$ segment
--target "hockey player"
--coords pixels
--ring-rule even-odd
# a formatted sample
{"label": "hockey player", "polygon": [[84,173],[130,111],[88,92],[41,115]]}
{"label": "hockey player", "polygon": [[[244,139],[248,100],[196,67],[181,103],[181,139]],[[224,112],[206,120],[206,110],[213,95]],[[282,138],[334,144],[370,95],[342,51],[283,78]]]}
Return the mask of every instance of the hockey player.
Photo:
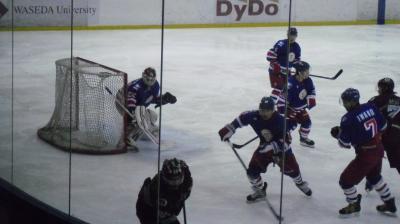
{"label": "hockey player", "polygon": [[[287,97],[288,103],[288,110],[287,114],[288,124],[289,129],[295,130],[298,124],[300,124],[299,134],[300,136],[300,144],[304,146],[313,148],[315,144],[313,140],[309,139],[308,136],[310,132],[312,123],[309,115],[307,110],[311,109],[316,106],[316,97],[315,88],[312,80],[309,76],[310,65],[306,62],[302,61],[298,61],[293,64],[295,72],[294,76],[290,76],[288,79],[288,93]],[[282,115],[284,114],[285,104],[285,96],[281,94],[278,101],[278,109]]]}
{"label": "hockey player", "polygon": [[[162,169],[159,177],[157,173],[152,180],[149,176],[145,181],[139,193],[136,205],[136,212],[141,224],[178,224],[180,223],[177,217],[182,209],[186,200],[189,198],[193,182],[189,168],[184,161],[175,158],[173,159],[166,159],[163,163]],[[159,223],[157,223],[158,180],[160,181],[159,218]]]}
{"label": "hockey player", "polygon": [[[158,118],[156,112],[150,109],[145,109],[151,104],[156,104],[156,107],[160,106],[162,100],[162,105],[169,103],[174,104],[177,100],[175,96],[168,92],[167,92],[161,96],[159,94],[160,89],[158,81],[156,79],[156,72],[153,68],[149,67],[143,71],[141,78],[131,81],[127,87],[127,94],[126,107],[135,117],[128,117],[128,134],[127,143],[129,148],[137,150],[136,141],[142,136],[145,131],[138,121],[143,121],[148,123],[148,131],[152,133],[156,139],[158,136],[158,126],[155,124]],[[124,103],[123,96],[123,92],[121,89],[117,95],[117,100]],[[124,112],[121,107],[117,103],[117,108],[122,115]]]}
{"label": "hockey player", "polygon": [[253,155],[247,170],[247,175],[254,193],[247,196],[247,203],[255,202],[264,199],[266,196],[267,183],[263,181],[260,174],[266,172],[269,164],[274,163],[281,167],[281,162],[280,160],[284,151],[285,155],[285,159],[284,174],[291,177],[296,185],[302,192],[308,196],[311,196],[312,192],[308,186],[307,182],[303,181],[298,164],[290,146],[290,135],[288,131],[287,134],[286,143],[283,143],[283,134],[284,118],[274,110],[275,104],[272,97],[263,97],[259,105],[259,109],[257,110],[244,112],[229,124],[228,124],[219,131],[219,135],[222,141],[228,141],[235,132],[236,129],[249,125],[252,127],[260,139],[260,143]]}
{"label": "hockey player", "polygon": [[373,103],[381,112],[384,116],[388,122],[388,126],[387,130],[383,133],[382,138],[382,142],[388,158],[389,163],[391,168],[396,168],[400,175],[400,97],[396,95],[396,92],[394,92],[394,81],[389,78],[384,78],[378,81],[377,87],[379,95],[372,98],[369,102]]}
{"label": "hockey player", "polygon": [[395,200],[387,184],[383,179],[381,175],[382,160],[384,152],[381,140],[381,134],[385,129],[387,125],[385,119],[376,107],[371,104],[359,104],[359,100],[360,96],[358,90],[351,88],[347,88],[341,95],[341,100],[347,112],[341,119],[340,127],[336,126],[331,129],[331,135],[338,140],[339,146],[346,148],[354,147],[357,156],[350,163],[341,174],[339,183],[344,192],[347,201],[349,205],[339,210],[339,215],[346,216],[359,213],[361,209],[360,205],[361,199],[361,194],[357,194],[355,186],[365,177],[373,186],[380,196],[384,203],[376,207],[377,211],[385,213],[392,214],[396,212]]}
{"label": "hockey player", "polygon": [[[387,130],[383,133],[382,138],[382,142],[388,158],[389,163],[391,168],[396,168],[400,175],[400,97],[396,96],[396,92],[394,92],[394,83],[392,79],[388,78],[384,78],[378,81],[377,88],[379,95],[372,98],[368,101],[378,107],[380,111],[384,116],[388,122],[388,126]],[[367,180],[365,188],[368,192],[372,190],[372,186]]]}
{"label": "hockey player", "polygon": [[[268,71],[269,71],[270,83],[272,90],[271,95],[276,102],[283,89],[285,80],[287,66],[292,67],[292,65],[295,61],[299,61],[301,56],[301,50],[300,46],[296,41],[298,33],[296,28],[292,27],[288,32],[288,39],[279,40],[267,53],[266,59],[270,63]],[[288,44],[290,44],[290,51],[288,56],[287,53]],[[289,65],[287,65],[287,57],[289,60]]]}

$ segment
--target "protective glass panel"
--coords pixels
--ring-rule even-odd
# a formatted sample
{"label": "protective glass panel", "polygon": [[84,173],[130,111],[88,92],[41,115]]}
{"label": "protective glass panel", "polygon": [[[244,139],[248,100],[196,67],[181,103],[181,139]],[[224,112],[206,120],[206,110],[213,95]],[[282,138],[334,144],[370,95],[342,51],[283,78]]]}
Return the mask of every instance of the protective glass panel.
{"label": "protective glass panel", "polygon": [[1,82],[0,83],[0,126],[2,127],[0,131],[0,177],[11,182],[12,170],[12,126],[11,122],[12,112],[12,30],[11,1],[0,1],[0,71],[2,71],[0,75]]}
{"label": "protective glass panel", "polygon": [[[76,1],[74,7],[75,12],[73,20],[73,43],[74,73],[71,88],[74,113],[71,118],[77,128],[73,132],[72,140],[71,181],[71,215],[78,217],[90,223],[137,223],[135,204],[144,179],[149,176],[153,176],[157,171],[157,158],[158,146],[151,141],[138,125],[148,126],[148,133],[157,134],[158,113],[154,106],[158,91],[155,84],[149,90],[147,85],[153,81],[152,71],[147,73],[146,80],[147,84],[142,79],[142,74],[147,67],[153,67],[156,72],[156,80],[160,79],[160,65],[161,35],[159,26],[161,22],[161,1],[95,1]],[[139,81],[140,89],[135,85]],[[158,141],[158,135],[152,139]]]}
{"label": "protective glass panel", "polygon": [[[14,83],[13,88],[13,156],[13,184],[32,196],[64,212],[69,213],[69,144],[65,145],[66,152],[53,147],[58,138],[68,139],[69,135],[56,135],[46,138],[43,134],[43,127],[50,127],[54,121],[51,117],[66,116],[56,112],[59,105],[59,96],[67,94],[67,89],[59,86],[60,81],[58,59],[71,57],[71,10],[69,10],[72,1],[48,1],[42,0],[36,1],[14,0],[14,53],[13,64],[14,70],[13,77]],[[66,132],[70,132],[71,124],[66,124],[64,128]],[[67,70],[64,75],[69,75]],[[69,111],[70,107],[65,109]]]}

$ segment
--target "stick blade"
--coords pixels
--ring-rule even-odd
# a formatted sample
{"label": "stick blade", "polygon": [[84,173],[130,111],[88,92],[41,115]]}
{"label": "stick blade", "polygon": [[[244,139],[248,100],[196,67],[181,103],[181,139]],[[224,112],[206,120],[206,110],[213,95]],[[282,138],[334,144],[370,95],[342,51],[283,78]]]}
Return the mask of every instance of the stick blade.
{"label": "stick blade", "polygon": [[332,78],[333,80],[338,78],[343,72],[343,69],[340,69],[336,75]]}

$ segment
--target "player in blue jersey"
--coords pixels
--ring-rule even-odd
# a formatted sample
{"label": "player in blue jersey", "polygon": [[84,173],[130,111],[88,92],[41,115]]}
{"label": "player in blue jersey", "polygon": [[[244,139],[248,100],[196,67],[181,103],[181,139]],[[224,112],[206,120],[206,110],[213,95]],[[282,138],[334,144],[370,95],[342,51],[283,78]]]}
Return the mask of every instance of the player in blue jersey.
{"label": "player in blue jersey", "polygon": [[[145,109],[151,104],[155,104],[157,108],[162,103],[163,105],[169,103],[174,104],[177,100],[175,96],[168,92],[160,96],[160,89],[159,84],[156,78],[156,70],[148,66],[143,72],[141,78],[131,81],[127,86],[127,92],[126,107],[135,117],[133,118],[128,116],[128,126],[127,143],[130,148],[137,150],[136,141],[144,134],[137,122],[139,120],[149,120],[149,131],[158,137],[158,126],[155,124],[158,118],[156,112],[150,109]],[[123,92],[121,89],[117,95],[117,99],[120,102],[124,102]],[[123,109],[117,104],[117,108],[122,115],[124,113]],[[137,112],[141,108],[141,113]]]}
{"label": "player in blue jersey", "polygon": [[[296,73],[288,78],[288,93],[287,97],[288,105],[287,117],[288,121],[288,128],[294,131],[299,123],[300,125],[299,133],[300,137],[300,144],[307,147],[314,147],[315,144],[313,140],[309,139],[308,136],[311,130],[312,123],[309,114],[307,110],[309,110],[316,106],[316,94],[314,85],[312,80],[309,76],[310,65],[306,62],[302,61],[298,61],[293,64]],[[285,98],[283,94],[281,94],[278,101],[278,109],[281,114],[284,114],[285,104]]]}
{"label": "player in blue jersey", "polygon": [[[288,66],[290,68],[295,61],[299,61],[301,56],[301,50],[300,46],[296,41],[298,33],[296,28],[292,27],[288,32],[288,39],[279,40],[267,53],[266,59],[270,63],[268,71],[269,71],[270,84],[272,88],[271,96],[275,99],[275,103],[281,93],[285,83],[286,70]],[[290,44],[290,51],[288,57],[287,52],[288,44]],[[289,59],[289,66],[287,63],[287,59]]]}
{"label": "player in blue jersey", "polygon": [[341,174],[339,183],[344,192],[347,201],[349,205],[339,210],[339,214],[345,216],[359,213],[361,209],[360,205],[361,199],[361,194],[357,194],[356,186],[365,177],[373,186],[380,196],[384,203],[376,207],[377,211],[390,214],[394,214],[396,211],[395,200],[391,193],[387,183],[383,179],[381,175],[382,161],[384,151],[381,139],[381,133],[386,129],[387,125],[385,118],[373,104],[360,104],[359,101],[360,96],[358,90],[351,88],[347,88],[341,95],[341,100],[347,112],[341,119],[340,127],[336,126],[331,129],[331,135],[338,140],[339,146],[346,148],[354,147],[356,156],[345,169]]}
{"label": "player in blue jersey", "polygon": [[230,137],[234,134],[236,129],[249,125],[251,126],[258,136],[260,140],[259,145],[253,155],[247,170],[247,175],[254,191],[254,193],[247,196],[247,202],[251,203],[265,198],[267,183],[263,181],[260,174],[266,172],[269,164],[274,163],[281,167],[281,163],[282,153],[285,152],[284,174],[291,177],[298,188],[304,193],[309,196],[311,196],[312,192],[308,186],[307,182],[303,181],[298,164],[290,146],[290,135],[288,131],[287,134],[286,143],[283,142],[283,127],[284,119],[280,114],[275,111],[275,104],[272,97],[263,97],[260,103],[258,110],[244,112],[238,117],[219,131],[219,134],[222,141],[228,141]]}

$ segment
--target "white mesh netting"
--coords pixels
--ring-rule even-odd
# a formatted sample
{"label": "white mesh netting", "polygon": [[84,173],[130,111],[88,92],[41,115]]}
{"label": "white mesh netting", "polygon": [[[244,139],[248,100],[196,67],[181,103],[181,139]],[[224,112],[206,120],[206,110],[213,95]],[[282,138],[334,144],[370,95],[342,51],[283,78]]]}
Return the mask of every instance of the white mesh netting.
{"label": "white mesh netting", "polygon": [[104,87],[108,87],[115,95],[121,89],[125,90],[126,86],[127,74],[123,72],[77,57],[73,57],[71,70],[71,58],[60,59],[56,61],[56,81],[55,108],[52,117],[46,126],[38,130],[38,136],[45,141],[57,147],[75,152],[85,153],[100,154],[121,153],[126,151],[125,140],[125,126],[124,117],[118,111],[115,104],[115,98],[107,93]]}

